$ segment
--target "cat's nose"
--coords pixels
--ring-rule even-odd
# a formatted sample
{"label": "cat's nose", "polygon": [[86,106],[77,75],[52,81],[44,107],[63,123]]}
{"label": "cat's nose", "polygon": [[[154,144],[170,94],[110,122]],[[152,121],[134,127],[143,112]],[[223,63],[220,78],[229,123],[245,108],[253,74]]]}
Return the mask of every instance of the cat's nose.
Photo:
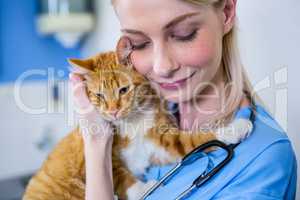
{"label": "cat's nose", "polygon": [[109,114],[112,116],[116,117],[118,113],[118,110],[112,110],[114,111],[109,111]]}

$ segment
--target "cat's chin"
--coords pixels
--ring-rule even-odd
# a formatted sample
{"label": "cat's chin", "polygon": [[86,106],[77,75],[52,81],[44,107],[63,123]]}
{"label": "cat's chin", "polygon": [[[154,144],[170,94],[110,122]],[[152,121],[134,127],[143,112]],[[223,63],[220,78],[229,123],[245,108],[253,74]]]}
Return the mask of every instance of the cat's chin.
{"label": "cat's chin", "polygon": [[117,124],[127,119],[129,117],[127,116],[122,116],[115,118],[105,117],[105,121],[106,120],[114,124]]}
{"label": "cat's chin", "polygon": [[120,118],[114,118],[104,117],[105,120],[112,123],[116,122],[120,120]]}
{"label": "cat's chin", "polygon": [[99,114],[103,120],[110,122],[114,122],[116,119],[111,118],[106,116],[101,113],[103,112],[99,112]]}

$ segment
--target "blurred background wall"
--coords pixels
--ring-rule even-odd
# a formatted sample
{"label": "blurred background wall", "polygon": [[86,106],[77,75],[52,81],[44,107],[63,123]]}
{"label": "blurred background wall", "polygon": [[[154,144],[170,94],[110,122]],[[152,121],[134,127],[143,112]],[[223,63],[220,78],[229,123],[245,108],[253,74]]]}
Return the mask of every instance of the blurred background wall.
{"label": "blurred background wall", "polygon": [[[53,68],[53,73],[63,73],[59,80],[67,75],[66,62],[66,57],[83,57],[92,55],[96,53],[114,49],[115,43],[120,35],[118,22],[109,1],[96,0],[94,6],[96,17],[96,27],[81,44],[71,49],[63,48],[53,37],[42,37],[37,34],[35,24],[36,4],[34,0],[20,1],[12,0],[10,1],[0,1],[0,94],[1,108],[0,125],[2,129],[0,133],[0,194],[1,192],[1,181],[13,177],[29,174],[39,167],[42,161],[53,144],[71,129],[70,120],[65,114],[68,110],[68,100],[64,92],[69,88],[61,81],[59,92],[60,96],[57,101],[52,89],[45,80],[45,76],[30,77],[22,90],[24,100],[27,106],[38,108],[45,107],[49,101],[61,108],[59,112],[47,108],[49,112],[43,114],[33,115],[23,112],[15,102],[13,82],[23,72],[29,69],[44,69],[49,74],[48,67]],[[300,166],[300,125],[298,121],[300,108],[298,104],[300,100],[298,78],[300,72],[299,67],[300,37],[300,0],[288,0],[284,1],[276,0],[253,0],[251,1],[238,1],[238,26],[240,47],[242,59],[252,83],[266,104],[268,109],[288,132],[298,156],[298,166]],[[300,199],[300,192],[298,188],[298,199]]]}
{"label": "blurred background wall", "polygon": [[[61,44],[51,36],[42,36],[37,33],[36,22],[38,9],[37,0],[28,0],[24,1],[14,0],[7,1],[1,0],[0,5],[0,111],[0,199],[5,200],[20,199],[24,187],[30,175],[39,167],[49,151],[57,141],[71,129],[66,122],[65,113],[51,110],[46,107],[51,102],[58,105],[58,101],[54,99],[55,97],[54,84],[49,85],[48,79],[49,75],[53,74],[61,79],[67,76],[67,57],[79,57],[81,54],[80,45],[70,49],[63,48]],[[36,109],[44,107],[47,111],[40,114],[31,114],[22,109],[22,105],[16,103],[16,99],[14,87],[14,83],[22,74],[27,71],[38,70],[34,74],[27,77],[21,88],[21,98],[26,107]],[[62,106],[63,98],[61,95],[60,104]],[[65,87],[61,85],[61,90]]]}
{"label": "blurred background wall", "polygon": [[[80,50],[79,46],[71,49],[65,49],[52,37],[41,37],[37,32],[36,23],[35,25],[37,14],[37,0],[27,0],[25,1],[11,0],[9,1],[0,1],[0,6],[1,10],[0,17],[0,42],[0,50],[1,48],[0,61],[1,65],[0,70],[0,81],[3,82],[13,81],[23,72],[28,69],[38,68],[39,69],[45,69],[49,67],[53,67],[62,69],[66,69],[67,64],[66,61],[66,57],[78,57],[80,54]],[[31,77],[31,79],[40,79],[44,77]]]}

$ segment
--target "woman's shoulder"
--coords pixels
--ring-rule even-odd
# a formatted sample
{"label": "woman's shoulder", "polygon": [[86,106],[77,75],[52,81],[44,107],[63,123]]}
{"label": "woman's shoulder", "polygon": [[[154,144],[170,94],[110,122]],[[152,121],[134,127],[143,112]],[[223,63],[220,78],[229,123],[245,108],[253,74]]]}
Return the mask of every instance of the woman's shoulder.
{"label": "woman's shoulder", "polygon": [[[289,159],[288,155],[294,155],[293,147],[289,139],[287,133],[283,129],[278,123],[265,108],[259,105],[255,105],[255,110],[252,111],[253,118],[252,123],[253,121],[253,130],[250,136],[244,141],[240,144],[241,152],[245,153],[250,150],[257,153],[256,157],[260,154],[264,154],[269,152],[272,156],[268,158],[273,160],[280,159]],[[273,156],[277,154],[279,156]]]}
{"label": "woman's shoulder", "polygon": [[[216,196],[216,199],[227,199],[223,197],[228,197],[228,199],[239,199],[241,196],[246,195],[254,199],[293,199],[295,194],[297,171],[297,166],[296,157],[291,143],[286,133],[269,113],[263,107],[258,105],[254,114],[254,118],[253,122],[254,128],[251,135],[237,147],[235,151],[236,155],[232,162],[233,163],[232,168],[237,172],[228,183],[225,189]],[[233,191],[240,191],[236,193]]]}
{"label": "woman's shoulder", "polygon": [[268,199],[277,200],[282,199],[291,200],[295,198],[297,179],[297,164],[295,155],[291,144],[289,140],[278,140],[269,145],[249,161],[248,164],[243,166],[233,179],[231,179],[226,187],[219,193],[215,197],[215,199],[240,199],[246,196],[250,199]]}
{"label": "woman's shoulder", "polygon": [[[238,199],[245,195],[252,199],[285,199],[290,200],[295,199],[296,186],[297,182],[297,163],[295,154],[291,143],[287,137],[277,135],[278,139],[271,142],[262,149],[257,149],[257,154],[247,161],[249,163],[243,166],[235,178],[233,178],[228,185],[217,197],[221,197],[222,200],[225,195],[229,199]],[[244,194],[233,192],[242,185],[244,186],[238,191]],[[271,129],[264,129],[267,130],[271,130],[270,134],[278,134]]]}
{"label": "woman's shoulder", "polygon": [[[250,136],[237,146],[235,150],[235,159],[240,164],[235,166],[236,168],[246,172],[253,172],[253,176],[256,173],[263,174],[265,171],[268,175],[272,170],[274,174],[275,173],[281,173],[288,177],[288,174],[294,173],[293,168],[296,164],[296,157],[291,142],[288,137],[286,133],[277,122],[265,108],[259,105],[256,105],[254,110],[252,110],[252,116],[253,130]],[[246,112],[249,114],[249,109],[245,108],[238,111],[241,113]]]}
{"label": "woman's shoulder", "polygon": [[251,135],[249,138],[250,141],[252,136],[254,141],[255,139],[255,144],[259,145],[260,144],[264,144],[268,146],[270,146],[274,143],[281,141],[285,141],[286,143],[290,143],[290,141],[286,132],[273,117],[264,107],[260,105],[256,105],[254,109],[253,108],[251,114],[252,112],[251,120],[252,118],[253,127],[254,127]]}

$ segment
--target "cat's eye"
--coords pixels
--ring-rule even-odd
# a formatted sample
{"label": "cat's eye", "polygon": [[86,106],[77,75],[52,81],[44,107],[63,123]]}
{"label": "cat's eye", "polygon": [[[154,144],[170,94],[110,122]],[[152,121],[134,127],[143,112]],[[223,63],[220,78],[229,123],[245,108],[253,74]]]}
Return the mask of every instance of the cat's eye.
{"label": "cat's eye", "polygon": [[103,94],[101,93],[96,93],[95,95],[99,98],[105,99],[103,98],[105,98]]}
{"label": "cat's eye", "polygon": [[119,89],[119,94],[121,95],[127,93],[129,90],[129,86],[125,86],[127,87],[123,87]]}

